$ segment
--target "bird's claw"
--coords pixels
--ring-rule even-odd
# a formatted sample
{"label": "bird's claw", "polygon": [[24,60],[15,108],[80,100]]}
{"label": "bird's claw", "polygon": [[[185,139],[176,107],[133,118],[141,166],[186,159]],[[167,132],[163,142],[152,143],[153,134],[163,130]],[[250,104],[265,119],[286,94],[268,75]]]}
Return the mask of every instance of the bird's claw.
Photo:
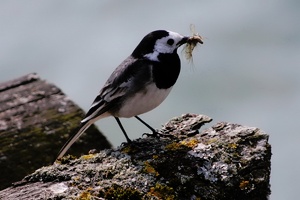
{"label": "bird's claw", "polygon": [[148,137],[152,137],[159,138],[160,137],[160,133],[156,131],[155,132],[149,133],[143,133],[142,136],[146,136],[145,135]]}

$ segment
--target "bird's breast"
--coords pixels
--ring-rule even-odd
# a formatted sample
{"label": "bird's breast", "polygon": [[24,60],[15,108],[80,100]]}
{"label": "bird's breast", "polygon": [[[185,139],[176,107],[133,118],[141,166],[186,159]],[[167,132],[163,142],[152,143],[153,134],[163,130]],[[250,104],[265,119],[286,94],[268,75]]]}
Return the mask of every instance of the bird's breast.
{"label": "bird's breast", "polygon": [[119,117],[123,117],[127,118],[142,114],[147,112],[155,108],[163,102],[170,92],[172,88],[173,87],[171,87],[167,89],[158,89],[154,82],[153,84],[148,85],[145,89],[139,92],[138,92],[124,100],[120,109],[117,114],[115,112],[115,116]]}

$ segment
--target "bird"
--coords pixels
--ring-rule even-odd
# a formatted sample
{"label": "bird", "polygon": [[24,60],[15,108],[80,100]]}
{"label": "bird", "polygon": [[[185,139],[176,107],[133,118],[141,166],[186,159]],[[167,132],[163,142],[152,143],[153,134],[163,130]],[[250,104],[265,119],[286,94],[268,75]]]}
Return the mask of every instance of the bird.
{"label": "bird", "polygon": [[157,107],[166,99],[177,80],[180,73],[181,63],[177,50],[181,45],[186,44],[191,38],[172,31],[164,30],[155,30],[146,35],[140,42],[133,51],[130,56],[125,59],[112,73],[94,100],[82,121],[78,131],[67,141],[58,154],[57,159],[62,158],[75,141],[96,121],[106,117],[112,116],[116,120],[128,143],[131,142],[119,118],[129,118],[134,117],[151,130],[153,135],[157,135],[157,131],[140,118],[138,115],[145,113]]}

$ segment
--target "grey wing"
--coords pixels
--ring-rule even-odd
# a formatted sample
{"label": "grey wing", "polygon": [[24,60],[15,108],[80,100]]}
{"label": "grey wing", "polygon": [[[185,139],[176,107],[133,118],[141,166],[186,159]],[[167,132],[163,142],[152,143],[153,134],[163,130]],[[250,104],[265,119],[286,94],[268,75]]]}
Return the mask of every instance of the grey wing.
{"label": "grey wing", "polygon": [[78,132],[72,136],[68,140],[60,151],[57,158],[58,159],[64,156],[64,155],[75,141],[83,134],[86,129],[98,119],[103,114],[107,112],[112,112],[122,101],[127,96],[139,91],[152,79],[151,70],[151,64],[146,61],[142,60],[138,60],[131,57],[128,57],[124,62],[120,64],[107,81],[102,89],[99,94],[94,101],[86,115],[86,117],[81,121],[81,125]]}
{"label": "grey wing", "polygon": [[140,90],[143,85],[151,80],[152,77],[150,67],[151,69],[151,64],[144,60],[136,59],[130,56],[121,63],[115,70],[111,75],[101,90],[99,94],[95,99],[85,117],[81,122],[84,123],[90,120],[98,117],[102,114],[106,112],[114,112],[120,105],[123,99],[127,96]]}

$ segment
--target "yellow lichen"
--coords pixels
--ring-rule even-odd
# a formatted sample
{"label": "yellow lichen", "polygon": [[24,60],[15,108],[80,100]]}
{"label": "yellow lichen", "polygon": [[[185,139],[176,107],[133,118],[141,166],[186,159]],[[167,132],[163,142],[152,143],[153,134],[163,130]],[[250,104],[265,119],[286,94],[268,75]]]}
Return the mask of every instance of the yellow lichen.
{"label": "yellow lichen", "polygon": [[104,199],[112,199],[116,200],[131,199],[141,199],[142,196],[140,192],[135,189],[129,188],[125,188],[121,186],[114,184],[104,193]]}
{"label": "yellow lichen", "polygon": [[172,142],[174,143],[171,143],[165,146],[167,147],[164,147],[168,150],[176,150],[182,146],[182,144],[176,142]]}
{"label": "yellow lichen", "polygon": [[133,153],[137,150],[133,148],[129,145],[124,147],[123,147],[121,151],[124,153],[128,154],[129,153]]}
{"label": "yellow lichen", "polygon": [[159,198],[160,199],[171,200],[175,199],[175,197],[174,193],[175,193],[173,188],[168,186],[159,184],[158,183],[154,186],[156,187],[151,187],[149,193],[148,191],[148,195],[155,196]]}
{"label": "yellow lichen", "polygon": [[217,138],[214,138],[210,139],[206,142],[209,144],[211,144],[217,142],[219,140]]}
{"label": "yellow lichen", "polygon": [[181,141],[181,144],[186,146],[192,148],[198,145],[199,141],[195,138],[193,138],[193,139]]}
{"label": "yellow lichen", "polygon": [[153,174],[156,176],[160,175],[159,174],[155,169],[153,166],[152,167],[148,161],[147,161],[145,162],[144,163],[145,166],[144,171],[148,173]]}
{"label": "yellow lichen", "polygon": [[81,193],[77,199],[80,200],[91,200],[92,198],[92,196],[89,191],[85,191]]}
{"label": "yellow lichen", "polygon": [[229,148],[236,149],[238,146],[238,144],[234,143],[229,143],[228,146]]}
{"label": "yellow lichen", "polygon": [[61,164],[65,164],[70,162],[70,161],[75,159],[78,157],[71,155],[67,155],[55,161],[56,162]]}
{"label": "yellow lichen", "polygon": [[250,182],[246,180],[242,180],[244,181],[241,181],[239,186],[241,190],[244,190],[248,188],[246,187],[248,187]]}
{"label": "yellow lichen", "polygon": [[96,155],[97,154],[87,154],[89,155],[85,155],[81,156],[82,159],[87,160],[94,158]]}

